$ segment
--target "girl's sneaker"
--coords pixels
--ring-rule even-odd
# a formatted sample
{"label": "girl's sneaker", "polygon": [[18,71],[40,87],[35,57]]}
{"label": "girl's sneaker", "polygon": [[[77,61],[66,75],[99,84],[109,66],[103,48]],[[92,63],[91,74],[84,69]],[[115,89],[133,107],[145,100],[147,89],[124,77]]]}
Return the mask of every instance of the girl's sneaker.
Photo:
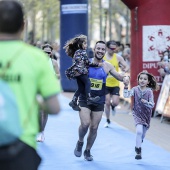
{"label": "girl's sneaker", "polygon": [[135,159],[140,160],[138,159],[142,159],[141,152],[141,147],[139,148],[135,147],[135,150],[136,154]]}
{"label": "girl's sneaker", "polygon": [[94,97],[88,97],[87,100],[87,105],[91,105],[96,104],[96,101],[97,103],[100,99],[100,97],[98,96]]}
{"label": "girl's sneaker", "polygon": [[81,110],[75,101],[72,100],[69,104],[69,106],[71,106],[73,110],[78,111],[80,111]]}

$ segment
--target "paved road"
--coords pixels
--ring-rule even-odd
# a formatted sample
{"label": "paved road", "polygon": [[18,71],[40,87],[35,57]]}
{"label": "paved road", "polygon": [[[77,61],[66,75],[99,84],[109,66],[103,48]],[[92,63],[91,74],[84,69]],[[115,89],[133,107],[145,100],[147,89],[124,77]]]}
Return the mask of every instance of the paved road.
{"label": "paved road", "polygon": [[[151,119],[151,126],[146,135],[146,139],[150,140],[150,141],[168,151],[169,153],[170,151],[170,120],[164,120],[162,124],[160,121],[160,116],[156,117]],[[131,114],[131,112],[128,105],[123,105],[125,104],[121,102],[117,108],[116,106],[116,113],[113,117],[111,114],[111,120],[126,128],[132,132],[136,133],[135,132],[135,129],[134,124],[133,117]],[[63,95],[71,99],[73,95],[73,93],[68,93],[64,92]],[[105,115],[106,114],[102,115],[105,116]]]}

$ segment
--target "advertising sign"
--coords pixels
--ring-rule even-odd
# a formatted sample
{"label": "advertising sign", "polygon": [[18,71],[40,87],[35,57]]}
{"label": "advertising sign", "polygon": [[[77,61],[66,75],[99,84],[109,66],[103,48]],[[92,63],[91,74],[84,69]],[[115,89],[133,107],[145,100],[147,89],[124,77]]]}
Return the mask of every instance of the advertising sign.
{"label": "advertising sign", "polygon": [[157,116],[159,114],[165,114],[165,111],[167,115],[167,105],[165,108],[165,106],[170,95],[170,75],[166,75],[162,84],[162,87],[158,98],[157,103],[155,110],[154,116]]}
{"label": "advertising sign", "polygon": [[154,26],[143,26],[143,53],[142,57],[143,63],[143,70],[148,70],[148,72],[152,72],[152,74],[154,74],[156,78],[158,83],[161,85],[162,83],[162,77],[159,75],[158,70],[157,62],[161,61],[160,60],[160,57],[159,57],[161,53],[167,50],[170,50],[170,26],[166,25],[158,25]]}

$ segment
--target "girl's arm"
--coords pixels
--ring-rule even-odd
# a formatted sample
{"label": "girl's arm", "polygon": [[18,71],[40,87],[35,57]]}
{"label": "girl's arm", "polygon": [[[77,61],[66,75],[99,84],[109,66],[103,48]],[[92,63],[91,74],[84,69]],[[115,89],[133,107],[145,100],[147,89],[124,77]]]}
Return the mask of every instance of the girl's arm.
{"label": "girl's arm", "polygon": [[134,96],[134,88],[133,88],[130,90],[127,89],[129,88],[124,88],[123,93],[124,98],[128,98],[132,96]]}
{"label": "girl's arm", "polygon": [[154,102],[154,98],[153,93],[151,90],[149,96],[149,101],[142,99],[141,100],[144,104],[146,107],[153,108],[155,104]]}

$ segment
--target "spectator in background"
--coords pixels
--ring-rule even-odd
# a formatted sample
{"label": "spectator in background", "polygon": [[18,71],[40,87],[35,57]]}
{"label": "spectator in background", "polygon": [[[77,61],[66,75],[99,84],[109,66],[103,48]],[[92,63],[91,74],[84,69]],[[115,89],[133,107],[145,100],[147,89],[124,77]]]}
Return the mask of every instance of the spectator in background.
{"label": "spectator in background", "polygon": [[35,45],[37,48],[41,48],[42,43],[41,45],[41,41],[38,40]]}
{"label": "spectator in background", "polygon": [[124,49],[124,45],[118,41],[116,41],[117,47],[115,52],[119,55],[122,56],[123,51]]}
{"label": "spectator in background", "polygon": [[[0,4],[0,63],[4,66],[9,66],[5,71],[5,76],[12,77],[14,78],[4,79],[1,76],[1,80],[8,84],[16,98],[16,102],[18,107],[20,119],[20,123],[23,131],[20,137],[15,141],[3,146],[0,146],[0,170],[37,170],[41,160],[39,156],[36,151],[36,142],[35,137],[39,130],[38,108],[38,104],[36,101],[36,94],[43,97],[39,101],[41,105],[47,113],[51,114],[55,114],[59,113],[60,109],[59,102],[56,95],[60,92],[60,87],[59,83],[54,76],[51,71],[46,57],[44,53],[40,50],[23,42],[21,38],[24,27],[24,15],[23,11],[22,6],[18,1],[10,0],[12,1],[5,1],[1,0]],[[4,70],[1,67],[0,74],[2,74]],[[15,79],[16,75],[20,77],[19,79]],[[11,65],[8,65],[10,61]],[[14,112],[13,114],[18,114]]]}
{"label": "spectator in background", "polygon": [[[129,68],[130,68],[130,58],[131,52],[130,48],[125,48],[123,52],[123,57]],[[130,71],[130,70],[129,69],[129,71]]]}
{"label": "spectator in background", "polygon": [[58,79],[60,78],[60,76],[59,67],[57,61],[52,57],[54,57],[53,52],[53,48],[50,44],[46,44],[42,46],[42,50],[48,55],[49,59],[49,64],[51,68],[52,69],[54,74],[55,74]]}
{"label": "spectator in background", "polygon": [[159,67],[158,71],[161,77],[163,78],[168,74],[170,74],[170,69],[169,71],[170,65],[169,59],[170,61],[169,57],[170,59],[170,52],[166,50],[166,51],[163,52],[161,56],[160,54],[160,62],[157,63],[157,64]]}
{"label": "spectator in background", "polygon": [[163,61],[168,63],[170,60],[170,52],[166,50],[166,51],[163,52]]}
{"label": "spectator in background", "polygon": [[[58,61],[59,61],[60,57],[59,50],[60,46],[59,46],[58,42],[55,41],[52,45],[53,50],[52,55],[53,55],[53,59],[57,60]],[[58,64],[59,64],[60,63],[58,63]]]}
{"label": "spectator in background", "polygon": [[163,53],[159,53],[160,61],[160,62],[163,61],[164,54]]}
{"label": "spectator in background", "polygon": [[125,46],[125,48],[130,48],[130,46],[131,48],[130,43],[126,43]]}
{"label": "spectator in background", "polygon": [[[42,50],[48,55],[49,59],[49,64],[51,69],[58,79],[60,78],[60,74],[58,65],[57,61],[52,58],[53,57],[52,55],[52,51],[53,49],[51,45],[50,44],[46,44],[42,46]],[[45,138],[44,132],[45,128],[48,118],[48,114],[46,113],[42,110],[40,112],[40,132],[37,138],[37,142],[44,142]]]}
{"label": "spectator in background", "polygon": [[164,71],[166,74],[170,74],[170,64],[169,62],[166,66],[165,64]]}

